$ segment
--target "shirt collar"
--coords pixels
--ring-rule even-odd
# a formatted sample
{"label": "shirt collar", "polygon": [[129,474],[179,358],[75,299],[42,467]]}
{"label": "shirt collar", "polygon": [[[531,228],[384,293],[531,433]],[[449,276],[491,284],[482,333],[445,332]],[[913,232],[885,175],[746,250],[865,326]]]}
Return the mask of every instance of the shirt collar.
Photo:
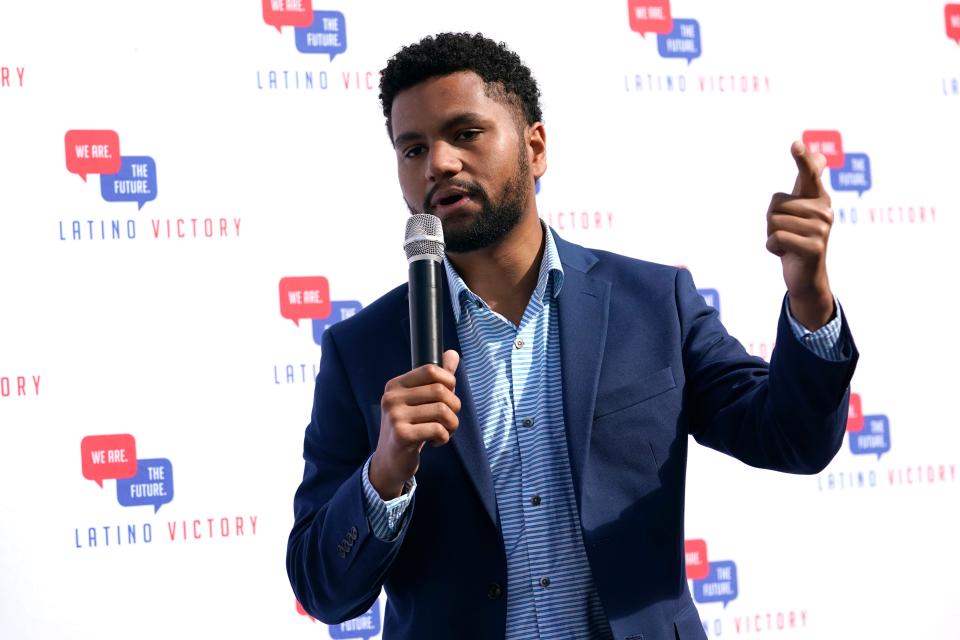
{"label": "shirt collar", "polygon": [[[564,274],[558,251],[550,228],[541,221],[545,236],[545,243],[544,252],[539,271],[537,284],[531,298],[542,301],[548,289],[548,285],[552,285],[550,292],[551,297],[556,298],[559,294],[562,287]],[[469,288],[459,275],[448,258],[444,257],[444,262],[448,283],[451,294],[451,303],[456,323],[460,322],[462,309],[464,304],[471,304],[476,305],[479,298]],[[487,304],[481,301],[482,306]]]}

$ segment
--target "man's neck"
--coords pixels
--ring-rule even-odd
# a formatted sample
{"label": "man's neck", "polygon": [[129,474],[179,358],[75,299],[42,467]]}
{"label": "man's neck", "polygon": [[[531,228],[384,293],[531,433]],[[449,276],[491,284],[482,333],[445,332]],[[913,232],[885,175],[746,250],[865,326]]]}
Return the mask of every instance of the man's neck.
{"label": "man's neck", "polygon": [[544,230],[538,217],[534,211],[527,214],[505,238],[491,247],[467,253],[457,254],[449,253],[448,257],[460,276],[469,288],[492,308],[518,326],[537,283],[545,245]]}

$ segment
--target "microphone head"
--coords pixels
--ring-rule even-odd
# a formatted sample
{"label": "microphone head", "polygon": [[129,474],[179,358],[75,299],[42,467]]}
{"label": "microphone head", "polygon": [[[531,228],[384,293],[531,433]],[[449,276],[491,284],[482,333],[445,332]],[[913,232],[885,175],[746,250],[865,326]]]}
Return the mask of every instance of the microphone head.
{"label": "microphone head", "polygon": [[407,220],[404,244],[404,249],[408,262],[423,259],[431,259],[441,262],[445,254],[445,247],[441,221],[436,216],[429,214],[414,214]]}

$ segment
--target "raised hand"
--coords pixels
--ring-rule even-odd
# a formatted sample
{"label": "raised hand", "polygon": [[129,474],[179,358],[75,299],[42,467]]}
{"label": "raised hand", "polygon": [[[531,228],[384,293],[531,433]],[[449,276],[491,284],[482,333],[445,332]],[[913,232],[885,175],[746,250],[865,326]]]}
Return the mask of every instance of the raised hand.
{"label": "raised hand", "polygon": [[830,198],[821,181],[821,174],[826,165],[826,158],[820,153],[809,153],[802,142],[795,141],[790,148],[799,172],[791,194],[777,193],[773,195],[767,214],[767,249],[781,258],[784,280],[788,290],[790,310],[796,320],[812,331],[820,328],[830,320],[834,312],[834,302],[827,275],[826,252],[833,216]]}

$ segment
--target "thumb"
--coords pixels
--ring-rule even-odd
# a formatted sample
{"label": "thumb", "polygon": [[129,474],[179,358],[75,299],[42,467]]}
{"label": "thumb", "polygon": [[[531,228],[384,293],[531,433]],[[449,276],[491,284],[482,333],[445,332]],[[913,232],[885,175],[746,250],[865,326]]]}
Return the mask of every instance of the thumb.
{"label": "thumb", "polygon": [[454,350],[446,350],[442,356],[442,364],[443,368],[453,374],[455,374],[460,361],[460,354]]}

